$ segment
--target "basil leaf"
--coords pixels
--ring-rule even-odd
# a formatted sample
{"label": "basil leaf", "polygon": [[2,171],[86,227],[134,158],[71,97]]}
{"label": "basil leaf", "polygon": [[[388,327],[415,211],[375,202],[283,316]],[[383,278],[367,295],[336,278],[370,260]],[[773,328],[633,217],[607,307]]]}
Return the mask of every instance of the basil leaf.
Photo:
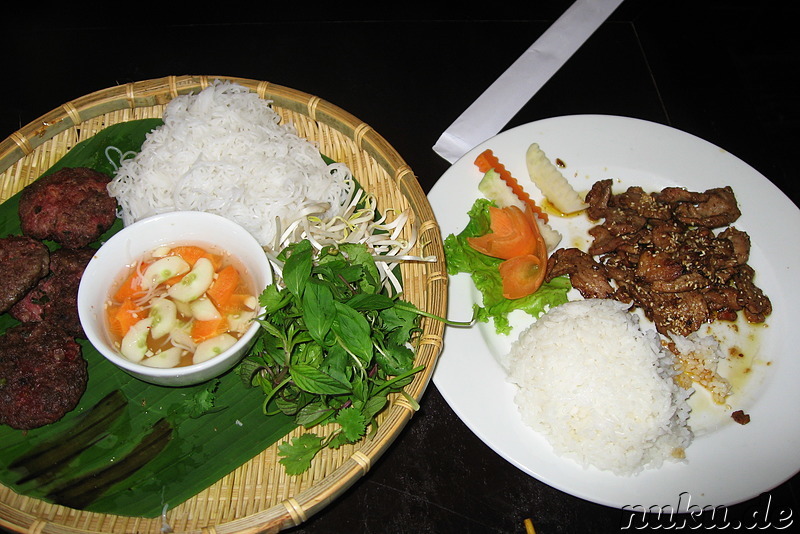
{"label": "basil leaf", "polygon": [[394,303],[393,299],[385,295],[381,294],[358,293],[346,302],[347,305],[358,311],[373,311],[380,310],[392,307]]}
{"label": "basil leaf", "polygon": [[373,353],[373,349],[370,324],[365,317],[352,308],[340,302],[335,303],[337,311],[336,317],[331,326],[331,328],[337,335],[341,344],[350,352],[360,359],[365,366],[372,360]]}
{"label": "basil leaf", "polygon": [[321,367],[324,371],[336,376],[339,374],[345,376],[351,362],[350,357],[344,349],[344,348],[337,344],[333,344],[328,349],[324,359],[324,363]]}
{"label": "basil leaf", "polygon": [[309,241],[303,240],[294,246],[284,265],[282,275],[285,286],[289,291],[297,297],[301,297],[312,271],[313,255],[313,250]]}
{"label": "basil leaf", "polygon": [[312,281],[307,283],[302,297],[303,307],[303,319],[311,337],[320,345],[325,345],[325,338],[329,331],[333,322],[337,312],[334,303],[333,292],[325,285]]}
{"label": "basil leaf", "polygon": [[320,366],[324,360],[324,349],[320,344],[312,340],[307,341],[298,346],[296,351],[297,355],[296,362],[314,366]]}
{"label": "basil leaf", "polygon": [[[278,253],[278,260],[283,262],[283,285],[267,288],[261,298],[269,311],[259,320],[263,327],[262,338],[254,346],[256,367],[247,366],[244,372],[253,377],[254,386],[259,384],[268,398],[265,404],[293,417],[298,424],[307,428],[319,424],[337,423],[340,429],[319,442],[321,446],[335,448],[376,432],[378,427],[375,417],[388,404],[387,395],[400,391],[422,367],[412,368],[414,353],[406,346],[423,313],[412,305],[387,294],[380,282],[380,274],[370,250],[364,244],[346,244],[315,249],[307,239],[287,247]],[[317,449],[318,441],[294,441],[280,450],[288,472],[299,472],[308,468],[308,454]]]}

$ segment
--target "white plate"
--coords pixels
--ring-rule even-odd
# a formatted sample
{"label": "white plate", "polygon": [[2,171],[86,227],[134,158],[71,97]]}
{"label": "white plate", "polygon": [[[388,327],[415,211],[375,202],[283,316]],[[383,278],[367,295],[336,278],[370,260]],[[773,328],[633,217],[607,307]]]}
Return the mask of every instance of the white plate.
{"label": "white plate", "polygon": [[[726,342],[741,342],[754,371],[745,382],[739,382],[730,409],[714,411],[704,404],[702,391],[695,395],[692,423],[699,434],[687,451],[686,463],[671,463],[627,478],[592,468],[586,469],[553,453],[545,438],[523,424],[513,400],[514,390],[495,358],[506,352],[519,330],[531,322],[528,317],[516,316],[514,335],[497,335],[491,322],[467,329],[447,328],[441,357],[432,379],[453,410],[482,441],[518,468],[549,485],[586,500],[624,509],[663,507],[687,512],[708,506],[726,506],[747,500],[777,487],[800,470],[800,423],[794,414],[800,403],[800,361],[793,332],[799,312],[800,242],[795,234],[800,227],[800,210],[766,178],[734,156],[701,139],[668,127],[636,119],[594,115],[578,115],[541,120],[509,130],[474,148],[449,169],[428,195],[444,236],[461,231],[468,220],[467,212],[480,194],[477,187],[481,175],[472,162],[481,151],[490,147],[534,199],[541,201],[541,195],[528,177],[524,155],[529,145],[536,141],[551,160],[558,158],[565,163],[562,173],[580,193],[585,193],[597,179],[614,178],[616,192],[637,184],[650,191],[677,185],[698,191],[730,184],[744,213],[734,226],[749,233],[752,240],[751,264],[756,270],[756,284],[772,299],[773,311],[765,328],[756,328]],[[470,315],[472,305],[482,299],[466,274],[450,277],[449,318],[462,320]],[[587,248],[589,221],[582,216],[569,218],[551,217],[551,225],[564,235],[561,245]],[[745,426],[731,422],[729,413],[743,408],[753,419]]]}

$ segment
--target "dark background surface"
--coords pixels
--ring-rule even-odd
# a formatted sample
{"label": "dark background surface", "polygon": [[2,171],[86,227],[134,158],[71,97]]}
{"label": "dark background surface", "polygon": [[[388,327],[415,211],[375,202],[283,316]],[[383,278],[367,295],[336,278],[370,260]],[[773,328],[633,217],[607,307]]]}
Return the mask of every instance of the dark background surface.
{"label": "dark background surface", "polygon": [[[194,5],[108,6],[81,11],[75,4],[57,8],[15,3],[4,18],[3,82],[0,86],[0,135],[6,136],[48,111],[84,94],[127,82],[183,74],[225,75],[265,80],[319,96],[357,116],[386,138],[410,165],[427,192],[449,165],[430,148],[449,124],[569,6],[570,1],[526,2],[525,7],[504,13],[483,5],[472,17],[459,5],[458,14],[385,7],[391,15],[331,4],[325,8],[217,4],[204,11]],[[708,140],[750,163],[800,205],[796,162],[800,135],[797,75],[800,59],[795,28],[800,9],[790,2],[627,0],[617,11],[511,121],[510,127],[546,117],[585,113],[624,115],[666,124]],[[421,409],[381,460],[341,498],[291,532],[414,533],[524,533],[524,520],[530,517],[540,534],[621,531],[632,518],[621,511],[583,501],[546,486],[507,463],[476,438],[452,412],[432,383],[423,398]],[[768,500],[772,511],[798,510],[797,476],[768,494],[725,509],[727,521],[763,519]],[[719,527],[720,513],[699,527]]]}

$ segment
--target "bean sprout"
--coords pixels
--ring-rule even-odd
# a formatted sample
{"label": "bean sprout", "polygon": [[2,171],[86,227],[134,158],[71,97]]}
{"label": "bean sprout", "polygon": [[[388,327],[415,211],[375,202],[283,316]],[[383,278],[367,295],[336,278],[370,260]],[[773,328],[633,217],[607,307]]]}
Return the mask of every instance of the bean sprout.
{"label": "bean sprout", "polygon": [[[327,246],[336,246],[347,243],[358,243],[366,245],[372,255],[380,274],[382,286],[390,293],[401,293],[402,286],[394,270],[399,262],[410,261],[435,262],[435,256],[423,256],[410,254],[418,239],[418,229],[416,223],[412,221],[410,209],[405,210],[390,222],[385,212],[377,217],[377,200],[375,195],[354,188],[343,212],[328,219],[312,216],[298,218],[284,229],[280,229],[280,221],[275,220],[278,227],[276,239],[272,247],[263,247],[279,277],[282,270],[282,263],[278,258],[280,251],[287,246],[306,238],[317,251]],[[402,238],[403,231],[409,226],[409,238]]]}

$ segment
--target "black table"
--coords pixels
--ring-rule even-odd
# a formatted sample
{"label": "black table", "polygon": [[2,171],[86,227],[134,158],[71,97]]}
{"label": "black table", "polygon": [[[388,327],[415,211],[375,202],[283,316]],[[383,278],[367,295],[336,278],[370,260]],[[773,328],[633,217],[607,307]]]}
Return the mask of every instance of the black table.
{"label": "black table", "polygon": [[[484,5],[471,18],[464,6],[457,7],[461,19],[410,8],[394,8],[385,16],[332,4],[311,15],[308,7],[260,5],[250,11],[233,4],[205,12],[195,5],[146,6],[110,5],[82,13],[76,4],[53,8],[15,3],[5,16],[3,82],[0,87],[0,134],[4,137],[44,113],[82,95],[117,84],[181,74],[227,75],[265,80],[316,95],[352,113],[384,136],[412,167],[427,192],[449,165],[431,150],[442,131],[570,5],[569,0],[525,4],[507,15]],[[512,120],[508,127],[547,117],[583,113],[623,115],[670,125],[708,140],[750,163],[800,205],[800,191],[794,173],[799,127],[797,87],[792,81],[800,66],[800,58],[793,26],[800,9],[785,2],[627,0],[575,55]],[[573,497],[538,482],[504,461],[470,432],[446,404],[432,382],[409,426],[370,472],[339,499],[293,532],[523,533],[525,518],[531,518],[539,533],[608,532],[641,526],[641,518]],[[763,520],[769,504],[772,511],[798,509],[796,476],[769,493],[718,512],[695,527],[718,527],[724,522]],[[662,527],[675,526],[662,516]]]}

